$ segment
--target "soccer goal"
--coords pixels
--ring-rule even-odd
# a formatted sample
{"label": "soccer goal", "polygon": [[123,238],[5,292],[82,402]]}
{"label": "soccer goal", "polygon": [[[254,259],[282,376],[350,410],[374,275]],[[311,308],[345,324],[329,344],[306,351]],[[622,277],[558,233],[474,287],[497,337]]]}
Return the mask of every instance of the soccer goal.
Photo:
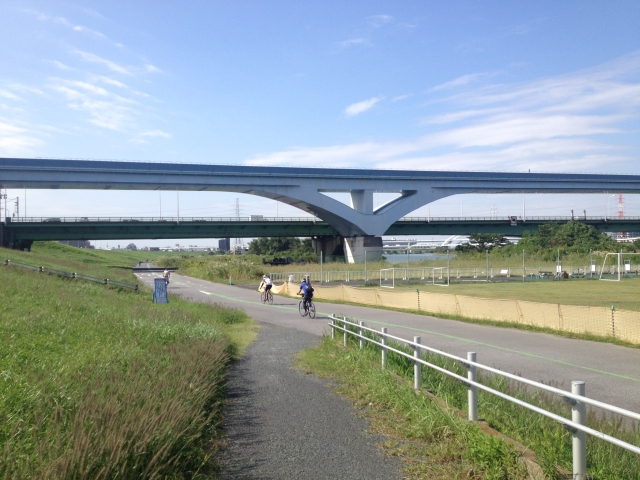
{"label": "soccer goal", "polygon": [[[431,282],[433,285],[440,286],[450,286],[449,267],[435,267],[431,269]],[[428,283],[429,277],[425,277],[425,279]]]}
{"label": "soccer goal", "polygon": [[395,268],[391,268],[387,269],[380,269],[380,287],[387,288],[395,288]]}
{"label": "soccer goal", "polygon": [[[623,256],[629,256],[640,255],[639,253],[606,253],[600,273],[599,280],[608,281],[620,281],[624,275],[629,275],[632,273],[630,260],[625,260]],[[603,278],[603,274],[606,274],[607,266],[607,260],[610,256],[617,261],[615,265],[609,265],[609,275],[615,275],[614,278]],[[617,279],[615,277],[617,273]]]}

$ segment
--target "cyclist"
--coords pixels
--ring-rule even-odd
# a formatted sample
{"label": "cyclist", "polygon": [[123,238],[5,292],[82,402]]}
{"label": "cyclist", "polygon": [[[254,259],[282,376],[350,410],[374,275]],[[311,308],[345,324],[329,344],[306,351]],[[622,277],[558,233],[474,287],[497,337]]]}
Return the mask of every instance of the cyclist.
{"label": "cyclist", "polygon": [[263,301],[266,297],[268,292],[271,290],[272,286],[272,282],[269,276],[265,274],[264,276],[263,274],[261,285],[260,283],[259,290],[261,290],[264,286],[264,292],[263,290],[262,295]]}
{"label": "cyclist", "polygon": [[166,279],[166,283],[167,285],[169,284],[170,272],[169,273],[168,269],[165,269],[163,273],[163,277]]}
{"label": "cyclist", "polygon": [[309,311],[309,303],[313,296],[314,289],[311,285],[309,278],[308,277],[303,280],[300,286],[299,292],[296,294],[303,295],[303,304],[305,313],[304,316],[308,315]]}

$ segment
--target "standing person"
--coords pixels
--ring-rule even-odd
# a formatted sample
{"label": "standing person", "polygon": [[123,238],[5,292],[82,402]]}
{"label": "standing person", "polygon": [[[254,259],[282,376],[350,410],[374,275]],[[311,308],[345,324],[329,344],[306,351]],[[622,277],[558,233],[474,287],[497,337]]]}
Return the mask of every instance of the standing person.
{"label": "standing person", "polygon": [[169,284],[170,272],[169,273],[168,269],[165,269],[163,273],[163,277],[166,279],[166,283],[167,285]]}
{"label": "standing person", "polygon": [[272,282],[269,276],[269,275],[264,274],[266,275],[263,275],[261,284],[259,286],[259,291],[260,289],[261,291],[264,286],[264,290],[262,293],[262,301],[263,299],[263,302],[267,295],[267,292],[271,290],[272,286]]}
{"label": "standing person", "polygon": [[305,314],[305,316],[308,315],[308,309],[309,311],[308,302],[312,299],[314,290],[308,277],[303,280],[300,286],[299,290],[298,295],[303,295],[303,303]]}

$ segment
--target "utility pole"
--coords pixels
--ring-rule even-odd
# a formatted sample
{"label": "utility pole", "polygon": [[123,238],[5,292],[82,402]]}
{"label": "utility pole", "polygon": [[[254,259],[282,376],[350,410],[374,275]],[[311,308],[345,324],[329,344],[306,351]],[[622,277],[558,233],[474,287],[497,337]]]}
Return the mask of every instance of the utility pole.
{"label": "utility pole", "polygon": [[[236,219],[238,219],[239,221],[240,215],[240,209],[239,198],[236,198],[235,209]],[[235,254],[241,244],[241,240],[240,238],[236,238],[235,240],[235,244],[234,253]]]}

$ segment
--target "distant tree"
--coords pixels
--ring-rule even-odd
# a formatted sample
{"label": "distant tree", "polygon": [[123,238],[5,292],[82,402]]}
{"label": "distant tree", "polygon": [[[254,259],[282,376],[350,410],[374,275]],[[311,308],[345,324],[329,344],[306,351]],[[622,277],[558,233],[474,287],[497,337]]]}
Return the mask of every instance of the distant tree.
{"label": "distant tree", "polygon": [[295,237],[265,237],[255,239],[250,242],[247,253],[264,256],[274,256],[291,257],[295,259],[303,259],[310,260],[315,254],[312,247],[311,239],[302,239]]}
{"label": "distant tree", "polygon": [[501,234],[473,234],[469,236],[469,241],[456,247],[456,252],[469,252],[473,251],[478,252],[490,251],[497,247],[498,249],[511,243]]}
{"label": "distant tree", "polygon": [[129,243],[125,248],[126,250],[130,250],[135,251],[137,250],[137,246],[133,243]]}

